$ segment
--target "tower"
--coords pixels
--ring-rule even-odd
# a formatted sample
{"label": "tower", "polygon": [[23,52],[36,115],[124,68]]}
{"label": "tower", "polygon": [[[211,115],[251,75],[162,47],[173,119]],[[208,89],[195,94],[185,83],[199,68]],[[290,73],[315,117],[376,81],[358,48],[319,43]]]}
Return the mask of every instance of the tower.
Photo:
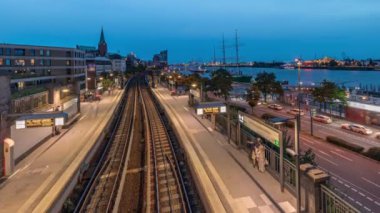
{"label": "tower", "polygon": [[99,55],[104,57],[107,53],[107,44],[105,40],[103,28],[102,26],[100,38],[98,45],[98,49]]}

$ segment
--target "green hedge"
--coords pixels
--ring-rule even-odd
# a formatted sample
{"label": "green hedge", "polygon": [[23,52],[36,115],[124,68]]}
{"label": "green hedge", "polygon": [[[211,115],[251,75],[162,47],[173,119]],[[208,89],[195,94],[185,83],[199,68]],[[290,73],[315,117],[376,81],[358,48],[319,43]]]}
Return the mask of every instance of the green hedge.
{"label": "green hedge", "polygon": [[358,145],[350,143],[340,138],[333,136],[327,136],[326,138],[327,142],[334,144],[338,146],[340,146],[355,152],[361,153],[364,149],[364,148]]}
{"label": "green hedge", "polygon": [[364,153],[363,154],[368,157],[378,161],[380,161],[380,147],[373,147],[371,148],[367,151]]}

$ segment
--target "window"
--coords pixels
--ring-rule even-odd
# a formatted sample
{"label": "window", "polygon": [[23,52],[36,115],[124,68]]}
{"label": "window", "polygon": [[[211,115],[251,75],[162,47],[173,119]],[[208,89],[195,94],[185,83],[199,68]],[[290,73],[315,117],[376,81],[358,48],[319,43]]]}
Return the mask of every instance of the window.
{"label": "window", "polygon": [[11,60],[9,59],[5,59],[5,65],[7,66],[11,66]]}
{"label": "window", "polygon": [[15,49],[14,51],[14,55],[17,56],[25,56],[25,49]]}
{"label": "window", "polygon": [[5,50],[6,54],[7,55],[9,55],[7,56],[11,55],[11,49],[10,48],[6,48],[6,52]]}
{"label": "window", "polygon": [[40,66],[44,66],[44,60],[40,60]]}
{"label": "window", "polygon": [[67,60],[66,63],[67,66],[71,66],[69,65],[71,64],[69,60]]}
{"label": "window", "polygon": [[3,50],[4,49],[0,48],[0,55],[3,55]]}
{"label": "window", "polygon": [[31,66],[34,66],[35,64],[35,59],[31,59],[30,62]]}
{"label": "window", "polygon": [[46,50],[46,56],[50,56],[50,50]]}
{"label": "window", "polygon": [[46,60],[45,63],[46,66],[51,66],[51,60]]}
{"label": "window", "polygon": [[41,49],[39,52],[40,52],[40,56],[43,56],[44,54],[44,50]]}
{"label": "window", "polygon": [[4,65],[3,64],[3,60],[4,59],[0,58],[0,66]]}
{"label": "window", "polygon": [[30,49],[29,52],[30,56],[35,56],[36,52],[35,49]]}
{"label": "window", "polygon": [[14,60],[15,67],[16,66],[25,66],[25,60],[21,59],[18,59]]}

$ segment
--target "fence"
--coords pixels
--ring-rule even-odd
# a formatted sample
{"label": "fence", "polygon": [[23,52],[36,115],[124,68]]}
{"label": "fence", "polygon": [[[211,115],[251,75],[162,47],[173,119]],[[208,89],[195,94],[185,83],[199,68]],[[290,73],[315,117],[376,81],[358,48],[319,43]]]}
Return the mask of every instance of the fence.
{"label": "fence", "polygon": [[326,213],[358,213],[361,211],[359,211],[350,204],[341,198],[335,193],[326,186],[322,184],[321,187],[321,212]]}

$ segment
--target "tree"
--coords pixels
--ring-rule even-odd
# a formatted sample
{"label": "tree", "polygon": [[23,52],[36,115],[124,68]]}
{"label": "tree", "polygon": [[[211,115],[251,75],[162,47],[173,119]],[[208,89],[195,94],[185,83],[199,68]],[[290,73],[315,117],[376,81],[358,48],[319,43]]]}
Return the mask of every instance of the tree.
{"label": "tree", "polygon": [[232,83],[233,81],[232,76],[227,70],[221,69],[217,69],[219,70],[214,71],[211,76],[211,81],[209,82],[209,86],[206,90],[213,91],[218,95],[223,96],[226,101],[227,101],[229,94],[230,90],[232,90]]}
{"label": "tree", "polygon": [[246,100],[247,102],[250,106],[252,110],[252,114],[253,113],[253,109],[258,103],[260,99],[260,92],[257,86],[257,85],[252,84],[250,89],[247,90],[247,95]]}
{"label": "tree", "polygon": [[260,90],[264,97],[264,101],[267,102],[267,95],[270,94],[276,94],[281,95],[283,94],[283,90],[280,82],[278,81],[276,81],[276,77],[274,73],[268,73],[264,71],[265,72],[258,73],[255,79],[255,83],[254,83],[258,88]]}
{"label": "tree", "polygon": [[337,86],[336,83],[326,80],[325,80],[321,83],[320,87],[315,88],[311,93],[315,101],[316,101],[320,103],[320,109],[323,102],[324,106],[325,107],[326,107],[326,103],[330,103],[330,105],[338,102],[342,104],[342,105],[346,105],[347,101],[347,99],[345,91]]}
{"label": "tree", "polygon": [[300,164],[303,164],[308,163],[315,166],[318,164],[315,161],[315,155],[312,150],[312,149],[309,148],[305,153],[301,154],[300,157]]}
{"label": "tree", "polygon": [[109,88],[113,86],[113,81],[107,78],[104,78],[102,81],[102,85],[104,89],[104,90],[108,90]]}

